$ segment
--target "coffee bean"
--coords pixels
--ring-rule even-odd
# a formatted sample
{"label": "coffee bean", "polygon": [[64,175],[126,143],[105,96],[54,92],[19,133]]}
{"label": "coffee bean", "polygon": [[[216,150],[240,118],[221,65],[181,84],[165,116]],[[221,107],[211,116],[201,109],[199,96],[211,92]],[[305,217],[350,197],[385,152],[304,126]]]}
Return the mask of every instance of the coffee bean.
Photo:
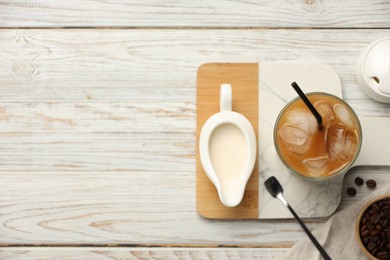
{"label": "coffee bean", "polygon": [[368,243],[370,244],[367,245],[367,249],[370,251],[372,251],[375,247],[376,246],[375,242],[372,241]]}
{"label": "coffee bean", "polygon": [[378,223],[380,219],[380,215],[376,213],[375,212],[372,216],[371,214],[370,221],[371,222],[374,224],[377,224]]}
{"label": "coffee bean", "polygon": [[380,208],[381,207],[377,204],[374,204],[370,207],[376,212],[378,212]]}
{"label": "coffee bean", "polygon": [[370,214],[369,221],[370,222],[373,224],[375,224],[374,221],[374,219],[379,215],[377,213],[371,212],[373,213],[368,213]]}
{"label": "coffee bean", "polygon": [[378,246],[380,250],[385,251],[386,249],[386,241],[385,240],[381,240],[381,241]]}
{"label": "coffee bean", "polygon": [[373,226],[372,222],[367,222],[367,226],[370,230],[374,229],[374,224]]}
{"label": "coffee bean", "polygon": [[368,180],[366,182],[367,187],[372,189],[376,187],[376,182],[372,179]]}
{"label": "coffee bean", "polygon": [[361,233],[362,232],[367,229],[367,225],[362,224],[360,228]]}
{"label": "coffee bean", "polygon": [[390,210],[388,209],[387,208],[384,212],[384,216],[386,219],[390,219]]}
{"label": "coffee bean", "polygon": [[379,237],[377,236],[371,236],[371,241],[375,242],[376,243],[379,239]]}
{"label": "coffee bean", "polygon": [[380,232],[378,229],[375,229],[371,231],[370,234],[370,235],[376,237],[374,238],[379,238],[377,237]]}
{"label": "coffee bean", "polygon": [[390,258],[390,254],[386,252],[380,252],[376,255],[379,260],[389,260]]}
{"label": "coffee bean", "polygon": [[359,186],[361,186],[364,182],[364,180],[360,177],[356,177],[355,180],[355,184]]}
{"label": "coffee bean", "polygon": [[376,256],[376,255],[379,251],[379,249],[375,247],[374,249],[370,250],[370,251],[372,255]]}
{"label": "coffee bean", "polygon": [[370,231],[371,230],[365,229],[361,234],[362,237],[365,238],[369,235]]}
{"label": "coffee bean", "polygon": [[384,228],[388,227],[389,223],[389,219],[384,219],[382,223],[382,225]]}
{"label": "coffee bean", "polygon": [[355,196],[356,194],[356,189],[352,187],[349,187],[347,190],[347,194],[350,196]]}

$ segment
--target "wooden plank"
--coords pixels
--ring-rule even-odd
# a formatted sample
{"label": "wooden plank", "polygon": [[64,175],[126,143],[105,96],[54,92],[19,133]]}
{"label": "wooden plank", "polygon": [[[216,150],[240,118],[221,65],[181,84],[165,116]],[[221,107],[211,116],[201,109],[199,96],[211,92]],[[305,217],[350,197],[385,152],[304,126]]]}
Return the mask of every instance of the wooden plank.
{"label": "wooden plank", "polygon": [[107,26],[152,27],[259,27],[318,27],[333,28],[372,27],[381,28],[390,26],[390,2],[385,0],[375,0],[367,1],[363,0],[347,1],[330,0],[324,1],[307,0],[303,1],[269,1],[265,0],[255,1],[248,1],[238,0],[234,1],[222,0],[211,1],[201,0],[194,2],[183,0],[162,2],[157,0],[148,1],[136,0],[131,1],[121,0],[104,1],[92,0],[70,0],[61,2],[46,0],[23,1],[17,0],[11,0],[0,3],[0,27],[48,27],[52,26],[69,27]]}
{"label": "wooden plank", "polygon": [[0,30],[0,101],[64,101],[68,102],[79,101],[109,101],[142,102],[147,100],[157,103],[171,101],[190,102],[195,108],[196,86],[196,71],[201,64],[211,62],[253,62],[279,60],[298,60],[324,63],[333,67],[340,76],[343,86],[343,93],[347,101],[371,102],[372,106],[384,107],[370,99],[359,89],[355,75],[355,66],[358,55],[366,45],[376,39],[389,35],[390,30],[162,30],[59,30]]}
{"label": "wooden plank", "polygon": [[[280,247],[285,246],[289,247],[297,241],[306,236],[298,224],[293,220],[263,221],[231,221],[207,220],[197,215],[195,205],[195,168],[190,171],[178,171],[166,172],[154,171],[88,172],[0,172],[0,182],[8,185],[2,185],[0,201],[0,245],[35,245],[39,244],[92,245],[152,245],[165,246],[186,245],[215,247],[219,245],[262,247],[267,246]],[[342,201],[340,208],[345,208],[371,192],[366,186],[358,188],[356,197],[348,197],[345,192],[348,186],[357,187],[353,183],[355,177],[360,176],[366,180],[370,178],[377,180],[378,188],[390,181],[387,167],[360,167],[347,174]],[[313,221],[305,220],[310,230],[320,226],[324,222],[320,220]]]}
{"label": "wooden plank", "polygon": [[42,134],[38,133],[30,134],[21,134],[17,133],[7,134],[0,134],[0,171],[72,171],[76,169],[80,171],[159,171],[163,172],[170,171],[193,171],[195,166],[195,141],[194,134],[169,133],[165,134],[156,130],[154,133],[128,134],[87,134],[65,133]]}
{"label": "wooden plank", "polygon": [[253,249],[247,248],[211,248],[207,249],[201,248],[103,248],[99,247],[93,248],[74,248],[70,247],[64,248],[35,248],[28,247],[24,248],[0,248],[0,258],[12,260],[31,259],[39,259],[43,260],[48,259],[83,259],[87,260],[114,259],[175,259],[179,260],[216,259],[229,259],[233,260],[250,259],[269,260],[278,259],[289,249],[283,248],[279,249],[267,248],[257,248]]}
{"label": "wooden plank", "polygon": [[231,208],[224,206],[221,202],[214,186],[206,176],[200,161],[199,144],[200,133],[203,126],[207,119],[219,111],[220,95],[220,85],[224,83],[232,84],[233,110],[244,115],[251,122],[257,137],[258,129],[258,89],[259,85],[258,68],[258,63],[210,63],[204,64],[199,68],[197,78],[197,123],[196,132],[197,138],[196,185],[197,210],[200,215],[207,218],[228,219],[257,219],[259,214],[258,201],[259,184],[258,181],[258,165],[256,164],[246,186],[243,199],[237,207]]}
{"label": "wooden plank", "polygon": [[40,170],[48,171],[67,170],[101,171],[108,170],[137,170],[146,171],[150,170],[171,171],[175,169],[179,171],[191,171],[195,164],[195,105],[184,102],[171,102],[91,103],[18,103],[1,103],[0,108],[0,124],[1,128],[0,139],[0,171],[19,170],[35,171]]}
{"label": "wooden plank", "polygon": [[161,135],[184,134],[195,134],[195,124],[196,106],[192,102],[170,101],[155,102],[151,101],[139,101],[125,102],[74,102],[70,103],[56,102],[0,102],[0,120],[1,134],[21,134],[42,133],[53,134],[68,133],[119,134],[143,134],[158,133]]}

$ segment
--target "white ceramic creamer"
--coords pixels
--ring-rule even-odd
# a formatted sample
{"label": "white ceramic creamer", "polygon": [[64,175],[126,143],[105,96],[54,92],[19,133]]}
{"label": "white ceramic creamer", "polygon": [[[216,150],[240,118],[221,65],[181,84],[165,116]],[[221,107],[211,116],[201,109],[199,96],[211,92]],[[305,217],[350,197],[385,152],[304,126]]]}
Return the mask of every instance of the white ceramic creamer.
{"label": "white ceramic creamer", "polygon": [[238,205],[242,200],[247,182],[253,170],[256,159],[256,138],[254,130],[249,120],[239,113],[232,111],[232,92],[231,85],[222,83],[220,95],[220,111],[209,118],[204,125],[201,131],[199,145],[201,163],[206,174],[217,190],[221,201],[226,207],[233,207]]}

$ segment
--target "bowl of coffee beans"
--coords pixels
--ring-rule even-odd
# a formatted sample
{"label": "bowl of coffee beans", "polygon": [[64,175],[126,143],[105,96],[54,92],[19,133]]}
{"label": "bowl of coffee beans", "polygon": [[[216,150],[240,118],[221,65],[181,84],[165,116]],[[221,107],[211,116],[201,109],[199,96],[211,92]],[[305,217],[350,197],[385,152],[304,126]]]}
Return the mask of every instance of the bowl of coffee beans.
{"label": "bowl of coffee beans", "polygon": [[356,224],[356,231],[358,244],[364,253],[371,259],[390,259],[390,194],[381,196],[367,203],[359,215]]}

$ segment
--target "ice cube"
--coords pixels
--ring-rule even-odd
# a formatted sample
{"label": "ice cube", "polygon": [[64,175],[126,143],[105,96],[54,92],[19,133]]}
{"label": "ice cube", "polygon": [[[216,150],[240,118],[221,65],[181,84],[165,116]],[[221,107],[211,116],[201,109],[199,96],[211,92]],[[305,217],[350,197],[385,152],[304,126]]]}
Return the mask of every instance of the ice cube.
{"label": "ice cube", "polygon": [[304,131],[290,124],[286,123],[279,130],[278,134],[282,142],[282,145],[287,149],[292,152],[297,154],[300,155],[304,154],[309,148],[310,144],[310,138],[308,134]]}
{"label": "ice cube", "polygon": [[346,131],[345,136],[344,135],[345,140],[343,152],[344,153],[340,154],[340,159],[346,161],[352,160],[352,159],[355,154],[357,147],[357,142],[358,142],[356,134],[349,131]]}
{"label": "ice cube", "polygon": [[314,103],[314,105],[317,110],[322,117],[324,119],[328,122],[332,122],[334,119],[335,115],[331,105],[328,103],[324,101],[318,101]]}
{"label": "ice cube", "polygon": [[356,134],[352,133],[344,128],[340,126],[336,126],[332,125],[328,130],[327,135],[327,142],[328,152],[330,160],[335,161],[340,160],[347,161],[352,159],[355,153],[357,145],[357,138]]}
{"label": "ice cube", "polygon": [[309,110],[305,109],[297,109],[289,112],[286,116],[286,120],[291,124],[302,130],[308,134],[310,135],[316,132],[317,128],[317,123],[315,118],[311,112]]}
{"label": "ice cube", "polygon": [[314,176],[319,176],[323,175],[326,169],[326,167],[329,161],[329,157],[327,156],[321,156],[313,158],[308,158],[302,161],[302,163],[306,166],[309,171],[310,174]]}
{"label": "ice cube", "polygon": [[344,138],[343,137],[345,129],[340,127],[332,126],[328,129],[327,134],[327,143],[329,158],[333,161],[334,161],[338,160],[339,156],[343,149],[344,142]]}
{"label": "ice cube", "polygon": [[340,104],[336,104],[334,107],[336,117],[345,125],[348,127],[352,127],[354,126],[352,116],[351,114],[345,106]]}

